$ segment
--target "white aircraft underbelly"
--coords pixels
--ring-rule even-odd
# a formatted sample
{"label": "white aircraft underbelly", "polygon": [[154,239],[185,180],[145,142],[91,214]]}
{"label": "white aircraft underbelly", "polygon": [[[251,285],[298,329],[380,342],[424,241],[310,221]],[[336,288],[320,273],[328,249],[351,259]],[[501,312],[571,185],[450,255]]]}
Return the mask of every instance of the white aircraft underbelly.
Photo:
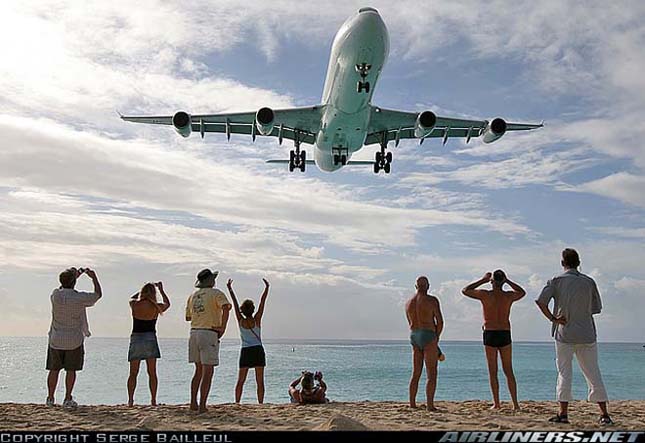
{"label": "white aircraft underbelly", "polygon": [[[386,27],[378,13],[369,12],[360,14],[350,19],[341,27],[334,40],[322,100],[326,107],[322,120],[321,128],[317,136],[314,156],[317,166],[323,171],[334,171],[343,166],[335,163],[332,156],[336,153],[346,154],[348,160],[353,153],[361,149],[366,138],[370,115],[370,104],[374,89],[389,50],[389,39]],[[363,63],[371,66],[367,76],[362,80],[355,66]],[[370,83],[369,91],[358,92],[357,85],[359,80]]]}

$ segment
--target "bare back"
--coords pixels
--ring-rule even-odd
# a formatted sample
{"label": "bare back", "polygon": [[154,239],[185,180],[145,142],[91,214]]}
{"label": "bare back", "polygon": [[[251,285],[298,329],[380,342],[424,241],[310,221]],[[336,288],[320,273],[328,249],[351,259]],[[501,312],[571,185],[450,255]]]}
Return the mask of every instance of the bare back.
{"label": "bare back", "polygon": [[418,293],[406,302],[406,315],[411,330],[420,329],[429,329],[436,332],[436,324],[435,320],[439,315],[439,303],[435,296],[428,295]]}
{"label": "bare back", "polygon": [[153,303],[147,300],[138,300],[130,303],[133,318],[140,320],[153,320],[157,318],[159,314],[159,310],[153,304]]}
{"label": "bare back", "polygon": [[515,300],[513,292],[507,292],[497,288],[492,290],[480,290],[482,293],[480,300],[483,308],[484,326],[484,330],[511,330],[510,319],[511,306]]}

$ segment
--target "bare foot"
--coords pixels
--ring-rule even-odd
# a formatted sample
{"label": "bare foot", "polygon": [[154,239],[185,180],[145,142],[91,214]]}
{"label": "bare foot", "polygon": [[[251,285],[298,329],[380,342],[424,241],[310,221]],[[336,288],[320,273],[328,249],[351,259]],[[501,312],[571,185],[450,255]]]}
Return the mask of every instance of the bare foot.
{"label": "bare foot", "polygon": [[151,406],[155,407],[157,406],[157,402],[155,401],[151,401]]}
{"label": "bare foot", "polygon": [[129,400],[127,405],[128,407],[132,407],[134,406],[134,402],[133,400]]}
{"label": "bare foot", "polygon": [[426,408],[427,411],[432,412],[436,412],[439,410],[433,405],[427,405]]}
{"label": "bare foot", "polygon": [[409,406],[410,408],[414,409],[418,408],[417,407],[416,403],[410,403]]}
{"label": "bare foot", "polygon": [[198,405],[195,403],[196,404],[191,403],[190,406],[190,410],[193,411],[198,411],[199,409]]}
{"label": "bare foot", "polygon": [[501,405],[499,404],[495,404],[489,408],[492,410],[499,410],[501,409]]}
{"label": "bare foot", "polygon": [[208,412],[208,408],[205,406],[201,407],[199,407],[198,413],[200,414]]}
{"label": "bare foot", "polygon": [[522,411],[521,410],[520,406],[521,405],[517,404],[513,406],[513,411],[518,412]]}

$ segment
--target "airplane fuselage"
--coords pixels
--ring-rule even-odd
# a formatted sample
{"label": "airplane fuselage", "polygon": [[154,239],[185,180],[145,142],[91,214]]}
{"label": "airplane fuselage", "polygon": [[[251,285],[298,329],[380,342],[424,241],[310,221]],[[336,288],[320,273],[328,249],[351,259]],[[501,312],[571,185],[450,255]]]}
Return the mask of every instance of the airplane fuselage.
{"label": "airplane fuselage", "polygon": [[[321,122],[321,127],[317,135],[314,151],[314,158],[317,165],[321,170],[330,172],[341,168],[342,164],[334,161],[334,154],[343,154],[349,159],[353,153],[361,149],[367,136],[370,114],[370,105],[375,86],[388,55],[389,49],[389,37],[387,29],[378,12],[370,8],[363,8],[360,12],[346,21],[335,36],[333,43],[323,92],[322,101],[325,110]],[[362,77],[357,69],[357,65],[370,66]],[[365,90],[357,91],[357,85],[359,81],[369,85]]]}

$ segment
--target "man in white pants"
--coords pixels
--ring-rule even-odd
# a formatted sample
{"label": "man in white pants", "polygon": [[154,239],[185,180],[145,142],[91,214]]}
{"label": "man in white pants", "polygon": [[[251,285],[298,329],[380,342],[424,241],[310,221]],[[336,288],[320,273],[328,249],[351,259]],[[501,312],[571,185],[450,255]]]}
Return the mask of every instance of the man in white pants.
{"label": "man in white pants", "polygon": [[[589,388],[588,401],[597,402],[601,411],[600,424],[605,425],[613,424],[607,410],[607,394],[602,379],[598,363],[597,338],[593,315],[600,313],[602,308],[601,298],[594,280],[590,277],[581,273],[577,269],[580,264],[579,254],[573,249],[567,248],[562,251],[562,265],[565,272],[548,281],[536,302],[541,311],[552,323],[552,332],[556,345],[556,361],[558,373],[557,388],[557,397],[560,407],[559,413],[548,421],[558,423],[568,423],[568,403],[573,400],[572,393],[572,362],[574,353]],[[553,313],[549,308],[550,299],[554,300]]]}

